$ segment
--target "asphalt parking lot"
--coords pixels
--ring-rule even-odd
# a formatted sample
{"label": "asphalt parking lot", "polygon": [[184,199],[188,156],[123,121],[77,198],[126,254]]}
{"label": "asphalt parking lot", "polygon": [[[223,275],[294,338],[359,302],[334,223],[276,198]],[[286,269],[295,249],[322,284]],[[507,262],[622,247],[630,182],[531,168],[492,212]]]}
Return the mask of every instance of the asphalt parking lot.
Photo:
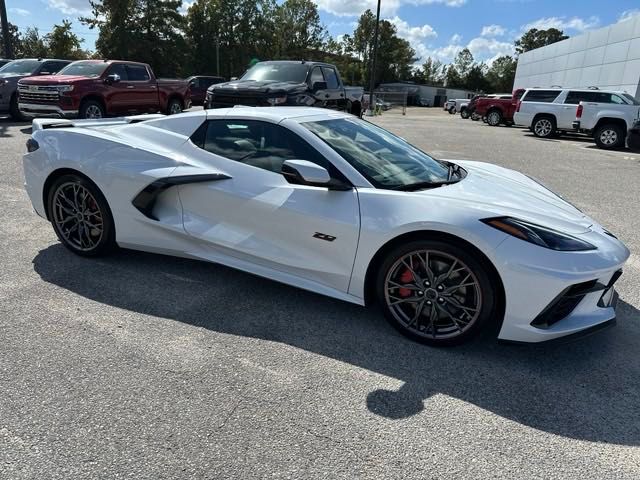
{"label": "asphalt parking lot", "polygon": [[99,479],[398,478],[521,478],[640,479],[640,262],[640,154],[601,151],[584,138],[541,140],[520,128],[494,128],[434,109],[410,109],[405,117],[391,111],[374,120],[440,158],[484,160],[516,169],[539,178],[620,237],[633,253],[618,286],[621,297],[617,327],[576,342],[552,346],[505,346],[488,337],[456,349],[433,349],[412,342],[398,335],[378,313],[215,265],[131,251],[96,260],[78,258],[59,245],[50,226],[34,214],[22,185],[21,156],[31,127],[0,119],[0,479]]}

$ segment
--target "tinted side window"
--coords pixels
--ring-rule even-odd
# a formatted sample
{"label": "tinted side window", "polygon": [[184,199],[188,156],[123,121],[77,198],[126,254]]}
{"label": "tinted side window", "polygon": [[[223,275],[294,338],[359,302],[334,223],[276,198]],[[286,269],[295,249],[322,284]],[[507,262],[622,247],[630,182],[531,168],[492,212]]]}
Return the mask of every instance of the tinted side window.
{"label": "tinted side window", "polygon": [[326,67],[322,67],[322,69],[324,76],[326,80],[328,89],[336,89],[340,86],[339,85],[336,73],[334,69]]}
{"label": "tinted side window", "polygon": [[50,67],[49,65],[48,70],[52,73],[56,73],[58,72],[67,65],[68,65],[69,62],[50,62]]}
{"label": "tinted side window", "polygon": [[522,101],[527,102],[541,102],[550,103],[554,101],[559,95],[560,91],[556,90],[531,90],[523,97]]}
{"label": "tinted side window", "polygon": [[146,67],[139,65],[127,65],[126,67],[128,75],[128,81],[146,81],[150,80],[150,77],[146,68]]}
{"label": "tinted side window", "polygon": [[312,87],[314,83],[319,82],[325,82],[325,80],[322,72],[320,68],[321,67],[315,67],[312,71],[310,78],[310,84]]}
{"label": "tinted side window", "polygon": [[48,72],[46,73],[55,74],[60,69],[56,67],[56,62],[44,62],[40,68],[39,71],[41,73]]}
{"label": "tinted side window", "polygon": [[574,104],[576,105],[583,101],[591,102],[596,101],[594,92],[576,91],[570,91],[567,96],[564,103],[567,104]]}
{"label": "tinted side window", "polygon": [[249,120],[230,120],[213,120],[209,121],[203,141],[194,138],[194,143],[200,143],[205,150],[229,159],[277,173],[281,173],[282,165],[285,160],[294,159],[310,161],[326,168],[332,177],[342,178],[333,165],[305,141],[296,134],[281,126],[265,122]]}
{"label": "tinted side window", "polygon": [[119,75],[121,80],[124,81],[128,80],[127,70],[125,65],[123,64],[114,64],[109,67],[107,74],[108,75],[116,74]]}

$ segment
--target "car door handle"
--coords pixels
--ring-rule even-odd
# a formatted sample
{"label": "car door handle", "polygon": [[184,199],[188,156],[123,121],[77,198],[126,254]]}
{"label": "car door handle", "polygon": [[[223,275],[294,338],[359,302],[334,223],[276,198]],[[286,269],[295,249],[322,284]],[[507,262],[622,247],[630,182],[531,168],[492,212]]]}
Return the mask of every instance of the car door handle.
{"label": "car door handle", "polygon": [[129,85],[125,88],[129,89],[133,89],[136,87],[132,85]]}

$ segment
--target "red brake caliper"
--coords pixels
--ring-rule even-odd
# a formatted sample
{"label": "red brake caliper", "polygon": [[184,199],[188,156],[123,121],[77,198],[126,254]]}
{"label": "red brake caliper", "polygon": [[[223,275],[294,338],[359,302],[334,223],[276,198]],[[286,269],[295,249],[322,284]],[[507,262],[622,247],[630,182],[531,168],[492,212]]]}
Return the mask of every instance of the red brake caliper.
{"label": "red brake caliper", "polygon": [[[408,268],[401,274],[400,278],[400,282],[403,283],[409,283],[413,280],[413,276],[410,270]],[[400,288],[398,292],[401,297],[409,297],[411,294],[411,290],[409,289],[404,288]]]}

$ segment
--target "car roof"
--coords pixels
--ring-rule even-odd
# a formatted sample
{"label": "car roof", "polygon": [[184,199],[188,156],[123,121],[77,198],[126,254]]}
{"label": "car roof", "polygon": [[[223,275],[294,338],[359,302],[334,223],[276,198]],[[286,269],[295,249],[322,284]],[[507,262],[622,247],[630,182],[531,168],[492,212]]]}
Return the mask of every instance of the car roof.
{"label": "car roof", "polygon": [[596,88],[582,87],[571,88],[563,87],[547,87],[549,88],[541,87],[532,87],[527,89],[527,91],[534,90],[552,91],[556,91],[561,92],[561,91],[584,92],[597,92],[612,93],[621,94],[628,93],[623,91],[617,90]]}
{"label": "car roof", "polygon": [[259,62],[259,64],[297,64],[315,66],[315,65],[326,66],[333,66],[332,64],[325,62],[316,61],[298,60],[273,60],[271,61],[267,61]]}
{"label": "car roof", "polygon": [[12,61],[37,61],[42,62],[49,61],[68,62],[70,63],[74,61],[72,60],[61,59],[53,58],[19,58],[21,59],[9,60]]}
{"label": "car roof", "polygon": [[321,108],[309,107],[258,107],[236,106],[231,108],[213,109],[205,110],[207,119],[229,117],[265,120],[277,123],[285,120],[294,119],[301,119],[307,117],[323,117],[317,119],[347,118],[352,116],[346,113]]}

